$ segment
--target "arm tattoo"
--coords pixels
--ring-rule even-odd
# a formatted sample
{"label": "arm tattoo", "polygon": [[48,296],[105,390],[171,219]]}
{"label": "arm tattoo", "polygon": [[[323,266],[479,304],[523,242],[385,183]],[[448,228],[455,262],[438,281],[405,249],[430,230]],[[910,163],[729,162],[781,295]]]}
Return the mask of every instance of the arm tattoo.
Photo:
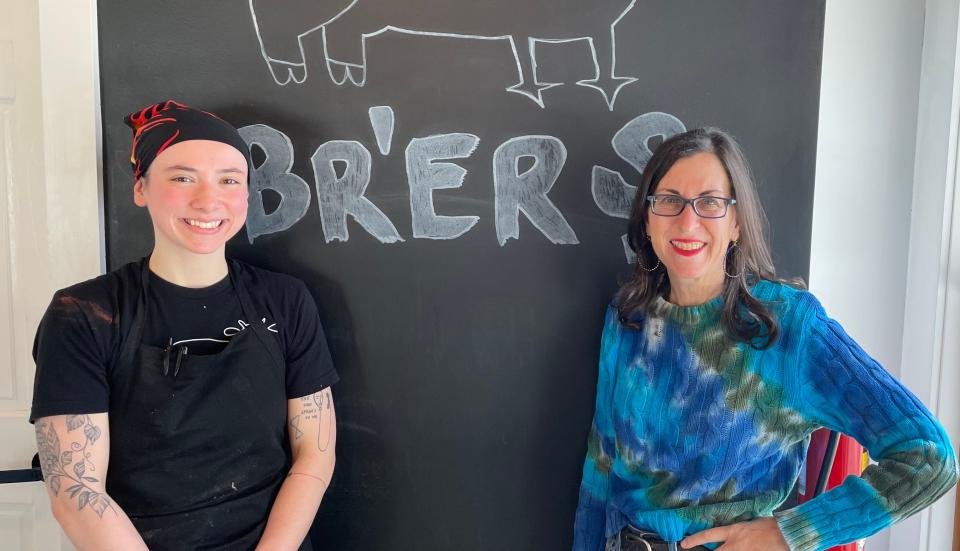
{"label": "arm tattoo", "polygon": [[332,395],[330,389],[327,388],[319,392],[301,398],[301,414],[290,420],[292,425],[296,420],[294,438],[298,439],[303,434],[300,428],[300,417],[306,422],[316,421],[319,425],[317,446],[320,451],[325,451],[329,448],[332,437]]}
{"label": "arm tattoo", "polygon": [[96,471],[96,467],[90,460],[90,454],[87,450],[88,446],[96,442],[101,437],[101,429],[92,423],[88,415],[66,415],[67,432],[72,432],[79,428],[83,428],[83,443],[76,441],[70,443],[70,450],[61,451],[59,436],[51,423],[37,423],[35,428],[43,476],[55,498],[59,493],[63,483],[71,484],[66,490],[70,497],[78,499],[78,511],[88,506],[101,518],[105,510],[109,509],[116,514],[112,503],[105,493],[99,492],[87,484],[98,483],[98,479],[88,474]]}
{"label": "arm tattoo", "polygon": [[319,422],[320,424],[318,436],[318,449],[325,452],[329,447],[332,436],[332,395],[330,389],[326,388],[320,392],[314,394],[313,398],[319,410]]}
{"label": "arm tattoo", "polygon": [[302,416],[298,414],[290,420],[290,424],[291,432],[295,440],[299,440],[303,435],[303,431],[299,427],[301,417]]}

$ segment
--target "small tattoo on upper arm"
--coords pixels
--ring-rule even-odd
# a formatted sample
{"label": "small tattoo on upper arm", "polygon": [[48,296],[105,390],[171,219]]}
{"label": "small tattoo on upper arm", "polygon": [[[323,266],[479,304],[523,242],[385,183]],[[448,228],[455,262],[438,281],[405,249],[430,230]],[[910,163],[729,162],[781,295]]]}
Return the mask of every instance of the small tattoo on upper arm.
{"label": "small tattoo on upper arm", "polygon": [[319,409],[315,403],[314,395],[301,398],[301,414],[304,420],[307,421],[315,420],[319,418]]}
{"label": "small tattoo on upper arm", "polygon": [[39,454],[44,478],[54,496],[58,496],[64,482],[71,485],[65,490],[71,498],[77,497],[79,511],[88,505],[101,518],[108,508],[116,514],[114,507],[107,495],[90,487],[88,483],[99,483],[98,479],[89,475],[97,470],[90,458],[90,453],[87,448],[101,437],[101,429],[94,424],[87,415],[71,415],[66,417],[67,432],[71,432],[83,426],[84,431],[83,444],[78,441],[71,442],[69,450],[61,451],[60,438],[51,423],[37,423],[35,427]]}
{"label": "small tattoo on upper arm", "polygon": [[300,398],[300,413],[292,418],[289,423],[294,440],[299,440],[307,429],[312,429],[312,423],[316,423],[318,430],[317,444],[320,451],[326,451],[329,447],[332,437],[333,428],[332,423],[332,394],[328,387],[316,393]]}
{"label": "small tattoo on upper arm", "polygon": [[92,423],[87,415],[68,415],[66,418],[66,422],[68,429],[68,433],[82,426],[84,429],[84,434],[89,444],[95,443],[99,438],[101,434],[101,429]]}
{"label": "small tattoo on upper arm", "polygon": [[303,431],[299,427],[301,415],[295,415],[290,421],[291,432],[295,440],[299,440],[303,435]]}
{"label": "small tattoo on upper arm", "polygon": [[330,389],[328,388],[314,394],[313,398],[319,410],[320,425],[318,435],[318,449],[325,452],[329,447],[332,437],[332,429],[333,431],[331,408],[332,410],[332,395]]}

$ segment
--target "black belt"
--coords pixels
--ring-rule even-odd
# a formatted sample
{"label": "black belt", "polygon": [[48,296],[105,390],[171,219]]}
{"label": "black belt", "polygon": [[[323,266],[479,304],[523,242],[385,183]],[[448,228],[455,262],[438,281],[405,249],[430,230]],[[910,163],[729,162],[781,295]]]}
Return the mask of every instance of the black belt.
{"label": "black belt", "polygon": [[[613,540],[608,543],[607,549],[611,549],[611,551],[670,551],[669,543],[659,537],[655,534],[641,530],[627,524]],[[691,549],[694,551],[711,551],[703,546],[698,546]],[[676,549],[679,551],[682,549],[678,541]]]}
{"label": "black belt", "polygon": [[31,461],[32,468],[26,469],[6,470],[0,471],[0,484],[42,481],[43,477],[39,462],[39,458],[36,453]]}

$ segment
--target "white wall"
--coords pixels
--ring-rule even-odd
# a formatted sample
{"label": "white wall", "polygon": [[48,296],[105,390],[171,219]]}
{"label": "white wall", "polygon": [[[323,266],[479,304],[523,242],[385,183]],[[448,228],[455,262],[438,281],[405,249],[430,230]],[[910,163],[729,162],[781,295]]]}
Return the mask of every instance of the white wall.
{"label": "white wall", "polygon": [[[926,0],[924,42],[921,66],[916,155],[909,256],[901,375],[903,382],[917,394],[941,420],[956,447],[960,438],[960,403],[956,398],[960,391],[960,342],[955,338],[960,332],[960,303],[958,299],[960,272],[960,256],[957,245],[960,233],[956,191],[958,134],[960,127],[960,73],[958,41],[960,37],[960,0]],[[955,488],[931,508],[891,529],[890,549],[911,548],[919,543],[920,549],[938,550],[951,548],[955,501]]]}
{"label": "white wall", "polygon": [[873,0],[827,0],[811,254],[810,287],[827,309],[864,348],[895,374],[899,374],[905,296],[920,67],[924,23],[922,5],[917,2],[877,2]]}
{"label": "white wall", "polygon": [[[100,209],[98,205],[99,112],[95,0],[0,0],[0,296],[0,441],[0,469],[25,468],[36,450],[35,432],[27,421],[34,370],[31,354],[33,336],[41,316],[56,288],[99,274],[102,263]],[[27,551],[73,549],[61,536],[61,531],[52,516],[45,487],[35,484],[6,484],[0,487],[0,548]]]}
{"label": "white wall", "polygon": [[[811,258],[810,285],[827,309],[873,356],[898,377],[939,416],[957,443],[957,410],[939,406],[945,379],[941,370],[944,294],[950,210],[956,146],[956,104],[957,0],[897,1],[827,0]],[[938,503],[935,516],[927,511],[868,540],[867,551],[910,549],[937,551],[948,549],[952,535],[952,494]]]}

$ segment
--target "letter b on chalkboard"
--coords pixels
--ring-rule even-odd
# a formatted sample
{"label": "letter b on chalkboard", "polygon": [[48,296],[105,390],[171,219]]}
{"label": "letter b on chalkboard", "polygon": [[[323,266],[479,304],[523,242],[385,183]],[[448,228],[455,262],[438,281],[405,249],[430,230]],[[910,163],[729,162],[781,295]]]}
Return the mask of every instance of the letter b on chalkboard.
{"label": "letter b on chalkboard", "polygon": [[[239,133],[251,149],[251,154],[255,146],[262,151],[265,158],[262,164],[252,168],[249,180],[249,206],[246,227],[248,238],[251,244],[259,236],[282,231],[289,228],[303,217],[308,210],[311,199],[309,185],[300,177],[290,172],[293,162],[293,144],[285,134],[266,125],[256,124],[239,129]],[[268,189],[276,192],[281,198],[278,207],[268,215],[265,211],[262,192]]]}

